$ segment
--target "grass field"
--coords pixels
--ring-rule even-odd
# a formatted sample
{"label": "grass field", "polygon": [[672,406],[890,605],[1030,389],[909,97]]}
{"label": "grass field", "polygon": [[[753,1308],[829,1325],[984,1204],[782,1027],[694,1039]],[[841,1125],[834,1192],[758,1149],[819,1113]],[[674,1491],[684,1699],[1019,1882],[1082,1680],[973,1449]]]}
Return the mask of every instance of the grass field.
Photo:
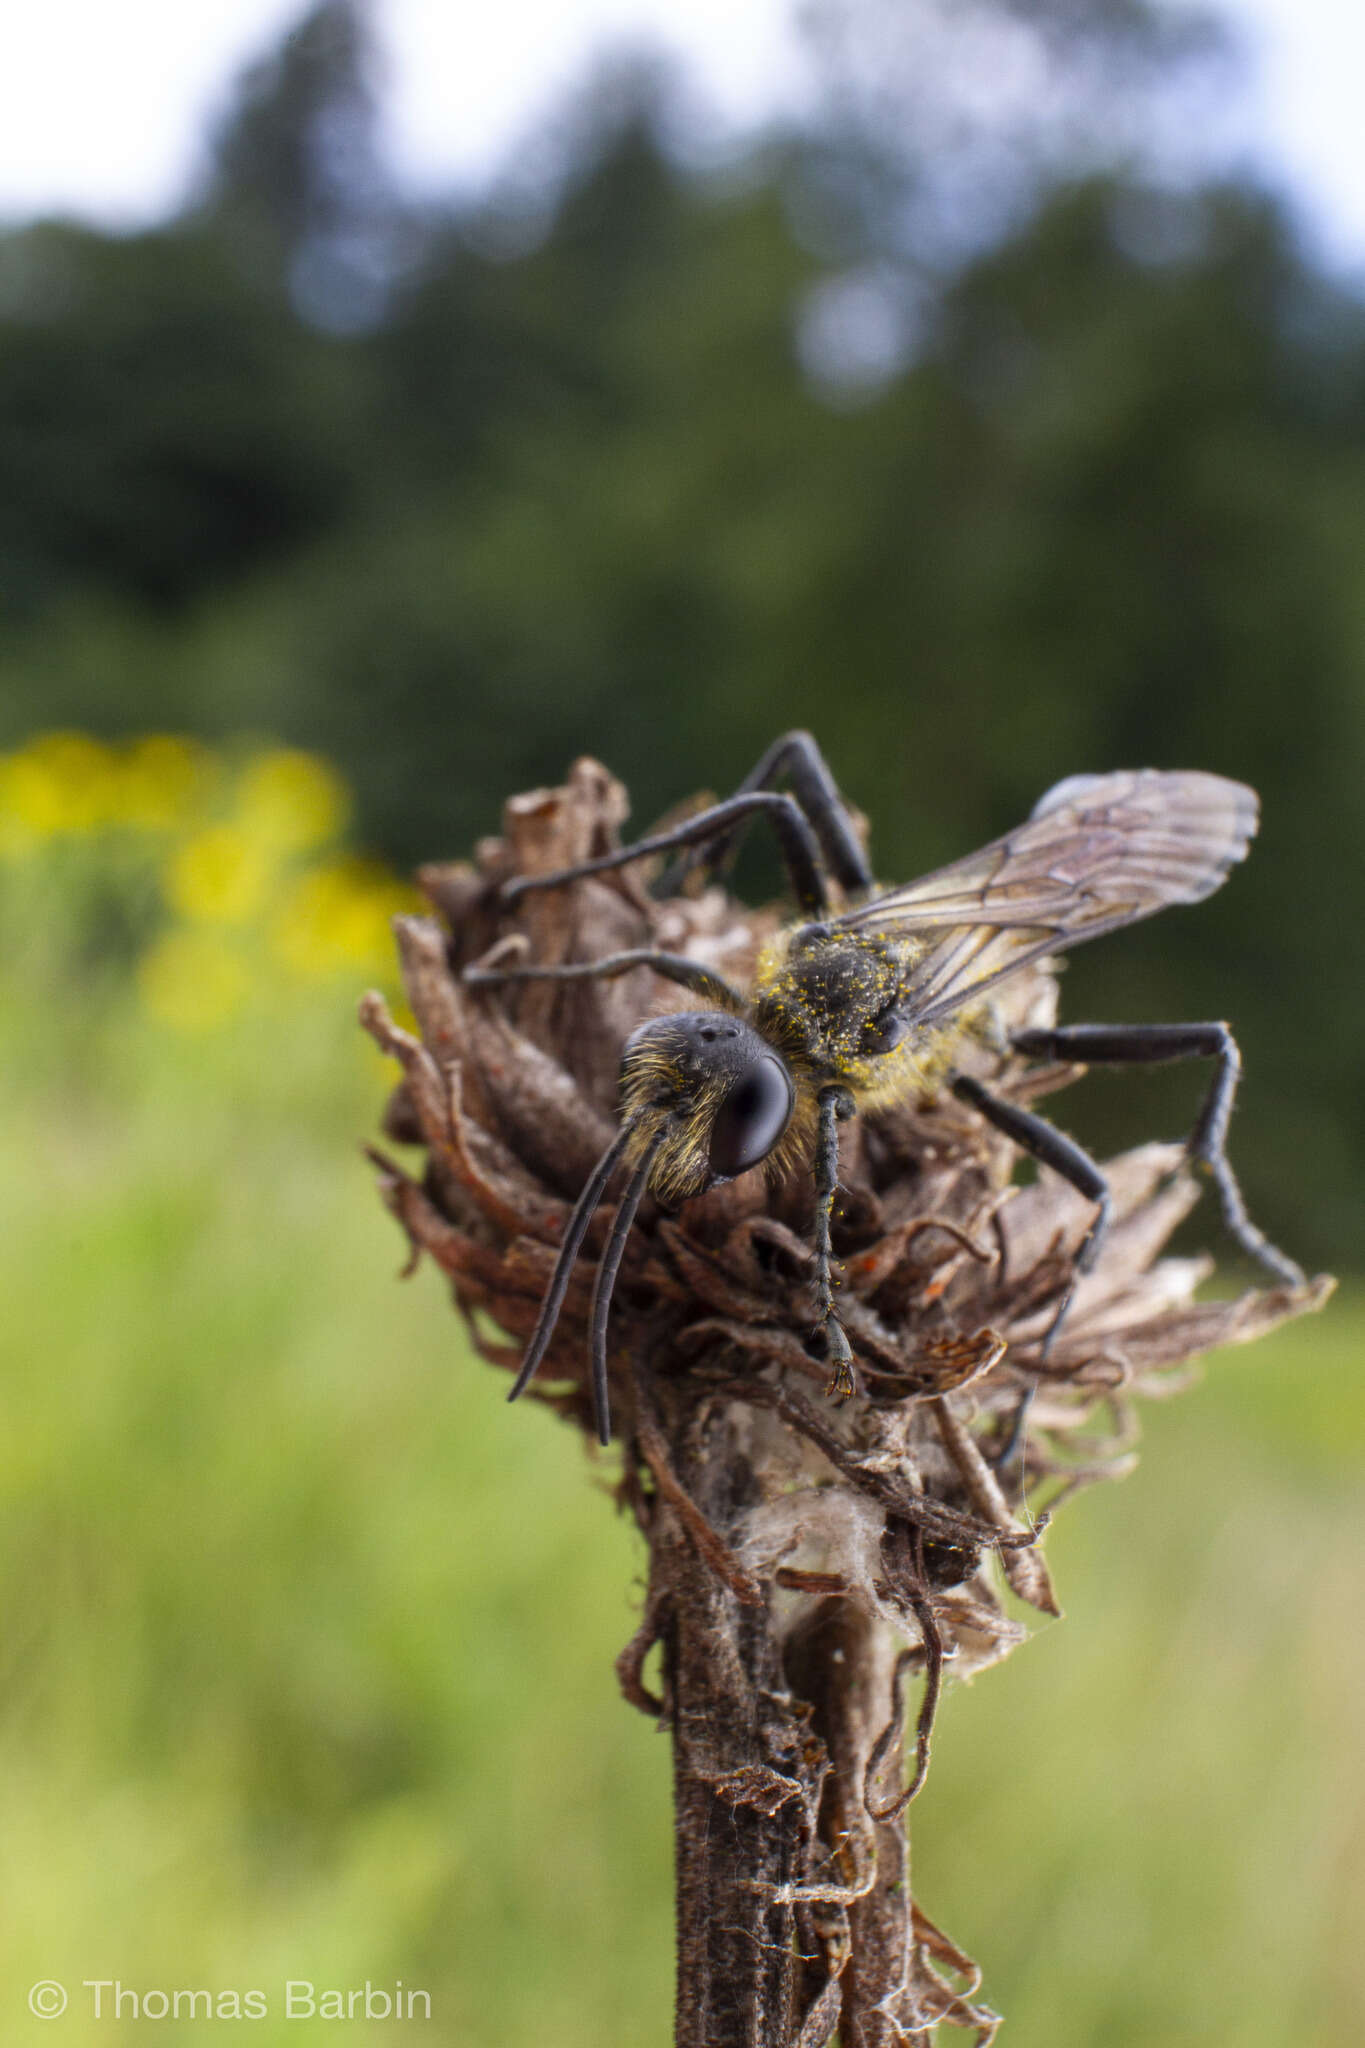
{"label": "grass field", "polygon": [[[0,2041],[399,2041],[424,2022],[285,2018],[284,1984],[424,1988],[433,2012],[422,2038],[474,2048],[664,2048],[672,2023],[667,1740],[618,1700],[611,1660],[635,1624],[640,1556],[575,1441],[541,1414],[505,1408],[501,1378],[471,1359],[433,1272],[397,1284],[401,1247],[359,1159],[386,1082],[351,1020],[351,981],[324,975],[216,1030],[177,1031],[115,966],[70,961],[51,938],[62,882],[0,967],[0,1132],[4,1710],[0,1728]],[[1212,1362],[1203,1388],[1149,1415],[1144,1461],[1132,1480],[1073,1503],[1047,1541],[1067,1616],[944,1704],[929,1785],[914,1813],[916,1887],[930,1911],[987,1965],[986,1989],[1017,2048],[1164,2047],[1213,2038],[1251,2048],[1334,2048],[1358,2038],[1365,2001],[1365,1819],[1360,1752],[1365,1643],[1359,1623],[1365,1302],[1349,1294],[1322,1318]],[[249,2020],[109,2016],[115,1981],[130,1991],[263,1991],[269,2013]],[[28,1986],[50,1978],[69,1991],[63,2018],[30,2017]]]}

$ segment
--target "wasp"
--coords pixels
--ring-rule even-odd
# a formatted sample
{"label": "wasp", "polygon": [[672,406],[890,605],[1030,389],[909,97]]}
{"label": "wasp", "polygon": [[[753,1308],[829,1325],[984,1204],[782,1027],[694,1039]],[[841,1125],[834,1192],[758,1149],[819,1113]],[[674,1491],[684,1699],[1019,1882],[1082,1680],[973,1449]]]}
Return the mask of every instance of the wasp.
{"label": "wasp", "polygon": [[[509,1398],[521,1396],[545,1357],[591,1217],[623,1162],[629,1175],[597,1270],[590,1312],[591,1379],[598,1438],[610,1442],[606,1338],[611,1298],[629,1232],[646,1192],[669,1208],[762,1165],[780,1173],[804,1157],[813,1161],[815,1293],[836,1395],[853,1392],[852,1353],[835,1308],[830,1222],[838,1183],[838,1126],[854,1115],[946,1088],[1095,1205],[1073,1265],[1077,1275],[1095,1266],[1110,1216],[1110,1190],[1096,1161],[1054,1126],[954,1067],[963,1035],[981,1030],[991,990],[1029,964],[1174,906],[1207,898],[1245,856],[1258,825],[1258,797],[1249,787],[1208,772],[1143,769],[1071,776],[1047,791],[1023,824],[978,851],[902,887],[877,888],[849,809],[811,735],[799,730],[779,738],[734,795],[661,832],[575,866],[503,884],[503,904],[663,853],[682,855],[659,885],[664,894],[692,867],[723,873],[752,817],[770,821],[801,916],[762,949],[747,993],[690,958],[642,948],[555,966],[471,966],[463,979],[485,987],[518,980],[614,977],[644,966],[688,991],[700,1006],[643,1022],[624,1043],[620,1070],[620,1127],[574,1206],[531,1340]],[[1187,1156],[1214,1181],[1228,1232],[1278,1283],[1299,1288],[1306,1277],[1251,1221],[1224,1148],[1242,1061],[1227,1023],[1065,1024],[1013,1032],[1009,1048],[1027,1058],[1089,1065],[1209,1060],[1215,1071],[1186,1142]],[[1071,1302],[1072,1278],[1044,1336],[1044,1357]],[[831,909],[831,877],[842,907]]]}

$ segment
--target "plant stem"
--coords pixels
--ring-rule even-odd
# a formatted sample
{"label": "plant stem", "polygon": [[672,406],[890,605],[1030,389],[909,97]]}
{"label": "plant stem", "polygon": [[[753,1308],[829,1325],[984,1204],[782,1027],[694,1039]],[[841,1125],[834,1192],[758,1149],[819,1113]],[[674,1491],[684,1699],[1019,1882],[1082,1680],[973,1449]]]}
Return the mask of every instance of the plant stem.
{"label": "plant stem", "polygon": [[[674,1750],[677,1940],[677,2048],[773,2048],[790,2040],[797,1981],[794,1909],[772,1903],[772,1893],[801,1873],[812,1808],[790,1737],[791,1710],[768,1606],[744,1606],[700,1554],[673,1510],[664,1509],[655,1545],[655,1584],[666,1590],[665,1656]],[[723,1418],[706,1426],[690,1457],[674,1448],[675,1470],[714,1528],[726,1532],[754,1491],[752,1474]]]}

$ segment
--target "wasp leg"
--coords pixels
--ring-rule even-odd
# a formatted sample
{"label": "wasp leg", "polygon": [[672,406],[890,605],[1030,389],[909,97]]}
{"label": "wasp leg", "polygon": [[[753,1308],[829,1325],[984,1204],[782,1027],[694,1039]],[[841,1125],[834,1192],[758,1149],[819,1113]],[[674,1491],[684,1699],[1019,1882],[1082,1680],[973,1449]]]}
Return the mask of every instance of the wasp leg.
{"label": "wasp leg", "polygon": [[[828,869],[846,892],[870,891],[874,883],[863,849],[854,831],[847,806],[811,733],[796,729],[776,740],[741,784],[736,795],[771,789],[785,772],[790,778],[792,793],[812,827]],[[715,835],[705,859],[695,852],[674,863],[659,881],[660,894],[676,893],[686,875],[702,866],[708,878],[724,876],[734,861],[744,821]]]}
{"label": "wasp leg", "polygon": [[804,914],[815,919],[825,910],[827,899],[817,840],[800,806],[787,794],[756,790],[742,793],[705,810],[666,831],[639,840],[608,854],[541,875],[520,876],[501,885],[502,902],[510,905],[531,890],[555,887],[621,867],[638,859],[711,840],[751,814],[764,814],[771,820],[796,900]]}
{"label": "wasp leg", "polygon": [[846,1398],[856,1391],[852,1371],[853,1353],[835,1310],[832,1273],[831,1214],[839,1183],[838,1124],[855,1114],[854,1100],[847,1089],[839,1085],[823,1088],[818,1099],[818,1122],[815,1156],[815,1187],[816,1291],[832,1375],[827,1395]]}
{"label": "wasp leg", "polygon": [[1297,1287],[1306,1284],[1303,1269],[1281,1252],[1251,1221],[1225,1149],[1228,1126],[1241,1068],[1240,1051],[1227,1024],[1211,1023],[1116,1026],[1076,1025],[1015,1033],[1012,1046],[1025,1055],[1076,1061],[1085,1064],[1130,1064],[1171,1062],[1197,1058],[1216,1060],[1218,1066],[1186,1143],[1190,1158],[1205,1169],[1216,1185],[1225,1226],[1243,1250],[1281,1283]]}
{"label": "wasp leg", "polygon": [[1007,1472],[1013,1460],[1019,1455],[1022,1462],[1029,1413],[1037,1391],[1037,1380],[1031,1380],[1018,1399],[1011,1417],[1005,1441],[994,1454],[992,1461],[999,1472]]}
{"label": "wasp leg", "polygon": [[568,980],[617,977],[642,966],[737,1014],[745,1008],[743,996],[722,977],[689,958],[646,949],[632,949],[587,962],[573,962],[550,966],[527,966],[507,968],[472,966],[463,971],[462,979],[465,985],[490,987],[526,980]]}
{"label": "wasp leg", "polygon": [[[995,1096],[971,1076],[956,1076],[952,1083],[952,1091],[1042,1164],[1051,1167],[1097,1207],[1095,1215],[1073,1261],[1071,1275],[1042,1342],[1038,1363],[1045,1362],[1072,1304],[1078,1277],[1090,1271],[1096,1262],[1110,1217],[1111,1201],[1108,1184],[1100,1168],[1079,1145],[1038,1115]],[[1034,1381],[1022,1395],[996,1463],[1001,1470],[1022,1448],[1028,1410],[1037,1387]]]}

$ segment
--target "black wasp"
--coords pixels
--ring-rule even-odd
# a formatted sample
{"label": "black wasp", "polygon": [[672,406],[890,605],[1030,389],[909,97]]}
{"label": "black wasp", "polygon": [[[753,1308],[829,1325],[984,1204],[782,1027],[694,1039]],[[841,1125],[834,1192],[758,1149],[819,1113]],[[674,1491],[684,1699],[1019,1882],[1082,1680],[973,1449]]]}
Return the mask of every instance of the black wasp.
{"label": "black wasp", "polygon": [[[1110,1214],[1109,1188],[1097,1163],[1051,1124],[953,1069],[958,1040],[979,1021],[985,993],[1028,963],[1214,891],[1246,853],[1258,823],[1258,800],[1251,788],[1206,772],[1141,770],[1069,777],[1044,794],[1026,823],[980,850],[903,887],[878,891],[843,800],[811,735],[797,731],[777,740],[734,796],[663,832],[570,868],[506,883],[503,902],[680,848],[685,862],[723,868],[746,821],[757,813],[771,820],[801,915],[761,951],[749,994],[688,958],[637,948],[581,964],[467,969],[468,983],[616,976],[644,966],[688,989],[705,1007],[645,1021],[624,1044],[620,1080],[621,1128],[583,1188],[510,1399],[522,1394],[545,1356],[591,1216],[623,1159],[630,1172],[596,1276],[591,1312],[592,1385],[599,1438],[610,1441],[606,1338],[611,1295],[629,1231],[646,1191],[669,1207],[758,1166],[814,1157],[816,1291],[837,1393],[852,1391],[851,1352],[834,1307],[829,1223],[838,1179],[838,1123],[854,1115],[943,1085],[1095,1204],[1095,1215],[1074,1264],[1080,1273],[1094,1266]],[[1014,1032],[1013,1050],[1043,1060],[1127,1064],[1210,1058],[1216,1071],[1186,1144],[1215,1181],[1228,1231],[1280,1283],[1302,1286],[1305,1275],[1251,1223],[1224,1149],[1241,1059],[1229,1026],[1221,1024],[1074,1025]],[[853,907],[828,913],[827,872]],[[1044,1344],[1051,1344],[1070,1299],[1058,1308]],[[785,775],[792,794],[772,788]]]}

